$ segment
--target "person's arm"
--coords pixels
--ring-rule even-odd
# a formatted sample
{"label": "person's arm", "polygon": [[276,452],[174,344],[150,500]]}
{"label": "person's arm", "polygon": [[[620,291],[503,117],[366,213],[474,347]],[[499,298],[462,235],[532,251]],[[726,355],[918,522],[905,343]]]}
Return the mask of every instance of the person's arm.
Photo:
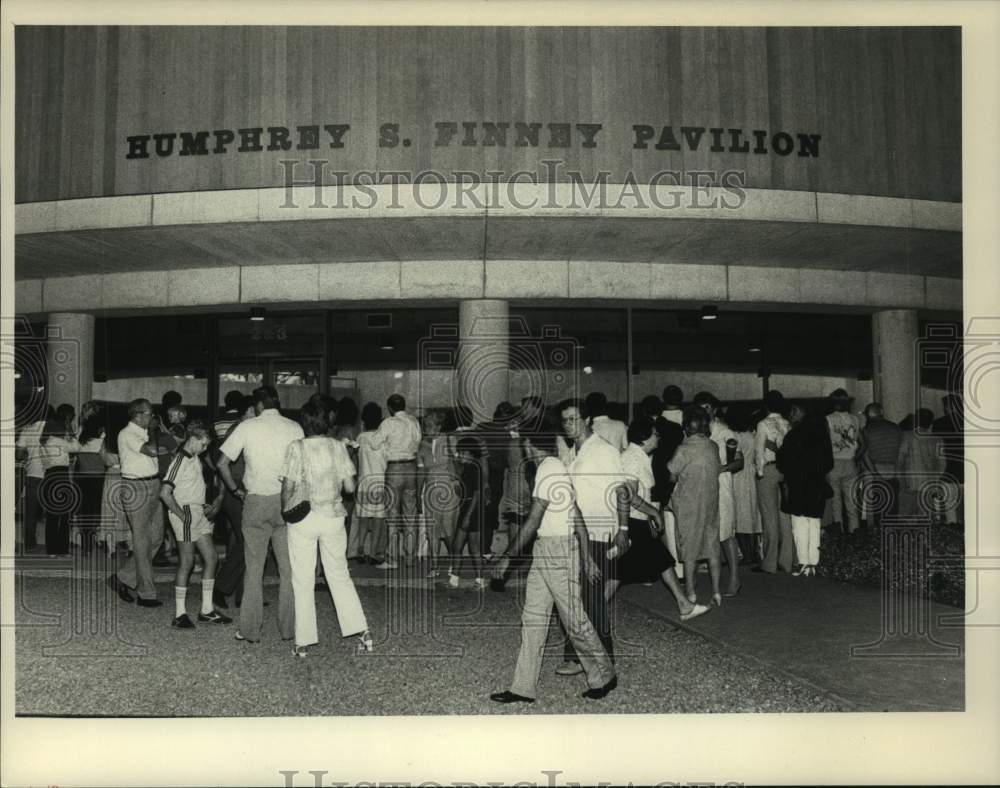
{"label": "person's arm", "polygon": [[598,583],[603,579],[599,568],[590,555],[588,547],[589,543],[589,535],[583,518],[578,506],[574,504],[573,520],[574,526],[574,532],[581,558],[581,563],[585,576],[590,583]]}
{"label": "person's arm", "polygon": [[356,477],[357,473],[356,468],[345,448],[344,450],[341,459],[342,486],[344,491],[348,493],[354,493],[356,489]]}
{"label": "person's arm", "polygon": [[246,492],[235,480],[232,475],[231,466],[231,461],[227,455],[221,454],[218,462],[217,469],[219,475],[223,482],[224,487],[240,500],[244,500],[246,496]]}
{"label": "person's arm", "polygon": [[508,544],[502,555],[496,559],[492,575],[495,579],[502,580],[509,567],[510,554],[519,555],[535,536],[550,502],[540,498],[532,497],[532,505],[527,518],[519,530],[513,543]]}
{"label": "person's arm", "polygon": [[160,491],[160,500],[167,506],[168,510],[188,524],[191,520],[190,506],[181,507],[177,502],[174,496],[174,488],[172,484],[162,484]]}
{"label": "person's arm", "polygon": [[765,448],[766,440],[764,424],[762,422],[757,425],[755,432],[755,455],[757,471],[756,474],[759,478],[763,478],[763,470],[766,464]]}
{"label": "person's arm", "polygon": [[658,508],[642,498],[638,493],[638,480],[632,479],[627,482],[631,509],[632,508],[646,515],[655,523],[656,527],[654,530],[662,530],[662,516]]}
{"label": "person's arm", "polygon": [[382,421],[377,429],[371,437],[371,447],[376,450],[384,448],[392,432],[393,421],[393,417],[391,416]]}
{"label": "person's arm", "polygon": [[629,528],[628,522],[633,496],[629,488],[625,482],[621,482],[615,487],[617,523],[618,527],[613,538],[613,547],[618,547],[617,557],[624,555],[628,550],[631,544],[628,532]]}

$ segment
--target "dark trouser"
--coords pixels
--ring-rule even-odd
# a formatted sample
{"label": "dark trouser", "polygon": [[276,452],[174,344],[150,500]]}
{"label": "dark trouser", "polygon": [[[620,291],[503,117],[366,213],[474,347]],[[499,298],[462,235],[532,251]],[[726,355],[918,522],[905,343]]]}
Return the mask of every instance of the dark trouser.
{"label": "dark trouser", "polygon": [[46,469],[40,492],[41,502],[46,514],[45,521],[45,530],[46,552],[51,555],[65,555],[69,553],[70,517],[79,500],[79,492],[70,476],[68,467],[58,466]]}
{"label": "dark trouser", "polygon": [[38,477],[27,476],[25,481],[24,500],[22,512],[23,544],[25,549],[32,549],[37,546],[36,531],[41,509],[39,490],[43,480]]}
{"label": "dark trouser", "polygon": [[[610,610],[604,594],[604,581],[613,578],[612,566],[614,562],[607,559],[608,542],[588,540],[588,550],[591,557],[597,565],[601,573],[601,580],[595,583],[588,582],[582,560],[581,563],[581,585],[584,609],[598,635],[602,645],[613,663],[614,657]],[[566,661],[579,662],[578,658],[570,638],[566,637],[563,656]]]}
{"label": "dark trouser", "polygon": [[481,526],[480,532],[481,536],[481,550],[484,555],[490,553],[494,533],[498,526],[499,519],[500,503],[503,492],[503,474],[490,473],[489,480],[491,494],[489,503],[484,508],[484,521]]}
{"label": "dark trouser", "polygon": [[245,569],[244,540],[242,526],[243,502],[238,498],[227,491],[224,495],[222,506],[229,524],[229,535],[226,556],[216,575],[215,590],[225,596],[235,594],[237,607],[242,603],[243,581]]}
{"label": "dark trouser", "polygon": [[81,535],[81,547],[86,551],[94,544],[94,534],[101,524],[102,499],[104,482],[104,473],[79,473],[75,478],[81,492],[81,503],[77,516],[77,525]]}

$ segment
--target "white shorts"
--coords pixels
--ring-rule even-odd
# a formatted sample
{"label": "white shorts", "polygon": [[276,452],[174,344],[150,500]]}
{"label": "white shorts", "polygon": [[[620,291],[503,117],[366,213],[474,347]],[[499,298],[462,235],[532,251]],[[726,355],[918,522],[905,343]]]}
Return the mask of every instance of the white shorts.
{"label": "white shorts", "polygon": [[168,512],[170,523],[177,541],[182,542],[195,542],[203,535],[213,536],[214,528],[212,522],[205,516],[202,504],[189,504],[188,508],[191,513],[190,521],[186,522],[177,517],[173,512]]}

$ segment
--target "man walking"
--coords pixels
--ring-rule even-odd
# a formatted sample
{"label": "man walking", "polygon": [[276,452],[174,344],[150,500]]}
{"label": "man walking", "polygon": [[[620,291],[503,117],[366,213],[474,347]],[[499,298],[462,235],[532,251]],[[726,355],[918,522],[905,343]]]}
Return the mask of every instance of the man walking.
{"label": "man walking", "polygon": [[[240,613],[240,626],[235,639],[256,642],[260,640],[263,621],[263,572],[269,545],[273,548],[279,572],[279,601],[278,622],[282,640],[294,637],[294,606],[287,538],[287,527],[281,515],[281,473],[288,444],[304,437],[301,425],[280,415],[278,394],[272,386],[263,386],[254,390],[253,394],[256,417],[239,423],[222,445],[218,470],[227,490],[243,501],[242,524],[245,559],[244,591]],[[230,465],[243,455],[245,462],[243,483],[236,482]]]}
{"label": "man walking", "polygon": [[582,567],[590,561],[587,549],[589,540],[584,522],[576,513],[572,484],[565,467],[557,458],[556,425],[543,426],[542,430],[531,434],[524,442],[525,453],[538,465],[532,497],[532,507],[524,526],[494,566],[494,579],[502,581],[512,558],[517,556],[534,540],[531,564],[528,575],[522,614],[521,645],[510,690],[491,694],[491,700],[504,704],[534,702],[553,606],[557,611],[560,619],[582,662],[580,670],[586,671],[589,688],[582,695],[589,699],[601,699],[618,686],[614,668],[581,604],[581,585]]}
{"label": "man walking", "polygon": [[[130,421],[120,432],[117,439],[122,479],[119,502],[127,519],[133,540],[133,552],[123,567],[107,581],[123,601],[137,601],[142,607],[159,607],[163,603],[157,599],[153,570],[153,558],[162,543],[164,526],[163,511],[159,495],[160,491],[159,455],[168,451],[159,445],[159,424],[155,422],[152,405],[148,399],[136,399],[129,404],[128,413]],[[136,590],[138,599],[134,600],[129,589]]]}
{"label": "man walking", "polygon": [[388,561],[395,551],[396,535],[401,534],[403,538],[403,551],[408,565],[412,565],[416,555],[417,501],[417,455],[421,440],[421,430],[417,419],[406,411],[406,400],[401,394],[392,394],[387,401],[390,417],[383,421],[370,442],[374,450],[383,450],[386,457],[385,483],[389,497],[386,514],[390,538]]}
{"label": "man walking", "polygon": [[[574,458],[568,469],[579,512],[587,532],[587,553],[582,559],[585,581],[583,585],[584,607],[609,657],[614,660],[613,638],[608,602],[604,593],[605,581],[615,579],[615,558],[628,550],[628,519],[630,494],[620,452],[593,432],[591,413],[577,400],[566,400],[560,407],[563,433],[574,442]],[[564,650],[565,663],[556,670],[558,675],[567,676],[576,675],[584,670],[574,650],[572,640],[568,638]]]}

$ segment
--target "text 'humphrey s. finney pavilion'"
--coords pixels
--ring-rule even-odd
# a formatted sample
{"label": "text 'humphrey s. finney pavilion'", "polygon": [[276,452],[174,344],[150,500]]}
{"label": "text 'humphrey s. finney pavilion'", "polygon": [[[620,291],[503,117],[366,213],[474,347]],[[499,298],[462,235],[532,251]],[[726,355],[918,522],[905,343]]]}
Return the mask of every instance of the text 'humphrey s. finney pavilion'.
{"label": "text 'humphrey s. finney pavilion'", "polygon": [[[298,150],[342,149],[350,144],[351,124],[309,124],[293,126],[276,126],[156,133],[127,136],[126,160],[160,157]],[[636,124],[632,128],[632,148],[641,150],[678,151],[682,150],[754,154],[776,154],[780,156],[819,157],[820,134],[735,128]],[[433,123],[434,147],[465,146],[500,147],[597,148],[603,125],[595,123],[570,123],[441,121]],[[412,141],[398,123],[382,123],[378,129],[378,146],[383,148],[410,147]]]}

